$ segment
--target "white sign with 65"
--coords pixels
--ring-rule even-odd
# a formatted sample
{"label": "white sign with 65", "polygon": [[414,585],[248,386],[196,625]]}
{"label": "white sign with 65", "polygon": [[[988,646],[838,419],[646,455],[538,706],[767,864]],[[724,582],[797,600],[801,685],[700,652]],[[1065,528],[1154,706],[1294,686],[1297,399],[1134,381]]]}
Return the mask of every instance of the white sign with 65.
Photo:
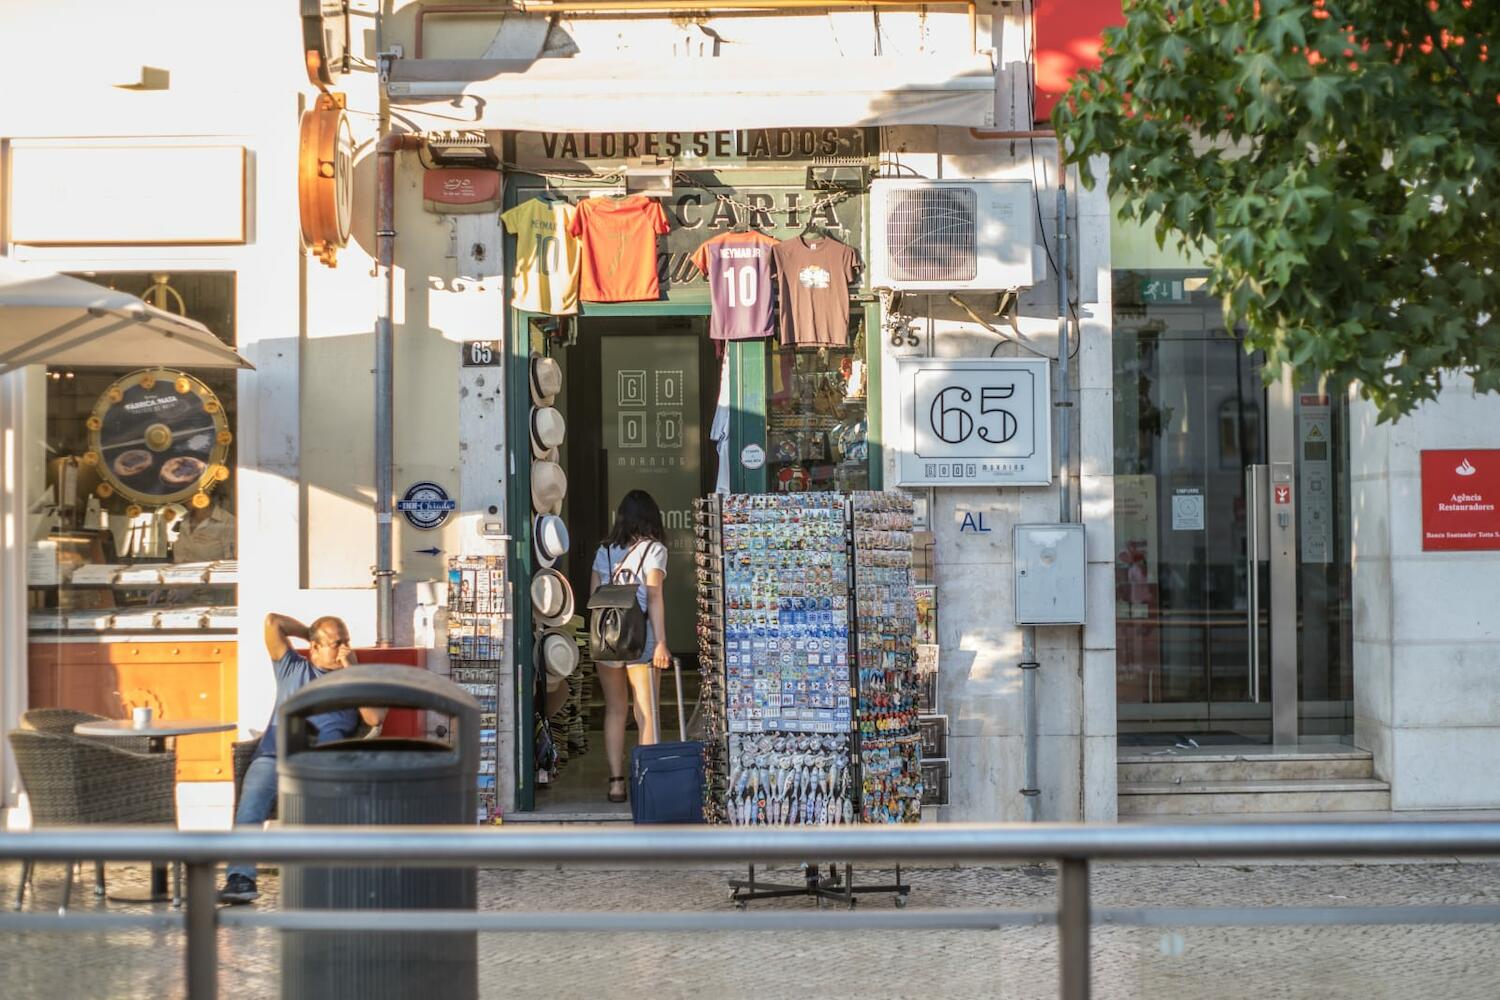
{"label": "white sign with 65", "polygon": [[901,406],[901,435],[898,445],[898,485],[905,487],[965,486],[1047,486],[1052,480],[1049,359],[906,358],[899,359]]}

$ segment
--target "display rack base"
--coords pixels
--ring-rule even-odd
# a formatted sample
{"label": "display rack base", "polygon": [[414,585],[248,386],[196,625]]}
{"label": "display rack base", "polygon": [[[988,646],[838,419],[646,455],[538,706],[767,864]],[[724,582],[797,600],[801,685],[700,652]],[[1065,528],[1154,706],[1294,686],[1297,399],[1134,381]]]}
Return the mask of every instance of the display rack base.
{"label": "display rack base", "polygon": [[842,875],[838,864],[827,864],[828,875],[820,875],[819,865],[805,865],[805,881],[800,885],[757,881],[753,864],[748,866],[748,879],[730,879],[731,900],[737,909],[745,909],[749,902],[767,899],[800,897],[804,896],[816,899],[820,907],[829,903],[842,904],[853,910],[859,895],[892,894],[896,908],[905,908],[911,886],[902,882],[900,865],[896,866],[894,884],[854,885],[853,864],[843,864]]}

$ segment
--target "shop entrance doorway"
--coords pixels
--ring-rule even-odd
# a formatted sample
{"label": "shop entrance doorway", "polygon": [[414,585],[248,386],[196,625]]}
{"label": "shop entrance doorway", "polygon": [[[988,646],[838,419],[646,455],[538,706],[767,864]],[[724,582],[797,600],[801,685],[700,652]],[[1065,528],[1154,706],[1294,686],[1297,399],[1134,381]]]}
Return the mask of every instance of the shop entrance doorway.
{"label": "shop entrance doorway", "polygon": [[1238,337],[1222,328],[1221,310],[1191,274],[1120,272],[1116,274],[1115,403],[1116,592],[1118,725],[1122,745],[1214,746],[1347,742],[1352,736],[1352,655],[1346,398],[1338,391],[1284,377],[1266,388],[1261,357],[1246,353]]}
{"label": "shop entrance doorway", "polygon": [[[591,316],[572,319],[550,351],[564,371],[565,385],[556,402],[566,418],[567,433],[561,457],[569,484],[564,513],[571,543],[564,570],[575,592],[582,625],[594,554],[610,530],[619,501],[631,489],[649,492],[661,508],[669,553],[665,592],[667,645],[681,661],[687,712],[695,705],[697,688],[696,592],[694,582],[693,500],[714,490],[717,457],[708,436],[718,396],[721,363],[708,336],[705,315]],[[603,735],[604,701],[595,666],[585,656],[573,688],[572,704],[549,720],[560,761],[552,781],[536,785],[535,818],[628,818],[628,806],[606,802],[608,770]],[[657,709],[663,740],[679,738],[675,687],[669,671],[662,679]],[[633,720],[627,721],[626,754],[639,738]]]}

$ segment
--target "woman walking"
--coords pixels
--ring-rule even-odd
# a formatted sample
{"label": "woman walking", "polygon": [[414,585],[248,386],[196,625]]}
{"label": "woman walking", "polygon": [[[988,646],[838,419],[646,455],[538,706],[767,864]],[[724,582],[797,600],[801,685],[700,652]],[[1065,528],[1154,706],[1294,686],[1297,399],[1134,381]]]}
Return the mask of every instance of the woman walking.
{"label": "woman walking", "polygon": [[590,581],[590,594],[606,583],[637,583],[637,599],[648,620],[641,662],[598,662],[597,667],[605,702],[604,741],[610,772],[608,798],[610,802],[626,802],[624,743],[627,704],[632,701],[641,745],[658,743],[658,672],[671,666],[671,655],[666,644],[663,589],[668,557],[661,511],[649,492],[633,489],[622,498],[610,533],[595,554]]}

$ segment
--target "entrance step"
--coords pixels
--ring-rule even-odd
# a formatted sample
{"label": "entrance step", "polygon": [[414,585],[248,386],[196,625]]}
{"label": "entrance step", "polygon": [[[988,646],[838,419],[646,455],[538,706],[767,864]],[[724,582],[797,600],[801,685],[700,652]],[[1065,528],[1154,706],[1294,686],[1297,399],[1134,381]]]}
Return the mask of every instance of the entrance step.
{"label": "entrance step", "polygon": [[1190,781],[1120,781],[1117,811],[1121,817],[1168,815],[1226,815],[1272,813],[1320,813],[1344,811],[1384,812],[1390,810],[1390,789],[1388,783],[1371,778],[1300,778],[1275,780]]}
{"label": "entrance step", "polygon": [[1187,783],[1316,779],[1366,779],[1374,777],[1372,756],[1369,752],[1350,748],[1330,751],[1242,752],[1219,752],[1202,750],[1170,751],[1120,751],[1118,758],[1118,780],[1121,786],[1137,783]]}
{"label": "entrance step", "polygon": [[555,808],[540,811],[524,812],[513,812],[505,815],[502,820],[505,825],[530,823],[535,824],[555,824],[559,823],[593,825],[632,823],[632,818],[630,812],[610,811],[568,810]]}

